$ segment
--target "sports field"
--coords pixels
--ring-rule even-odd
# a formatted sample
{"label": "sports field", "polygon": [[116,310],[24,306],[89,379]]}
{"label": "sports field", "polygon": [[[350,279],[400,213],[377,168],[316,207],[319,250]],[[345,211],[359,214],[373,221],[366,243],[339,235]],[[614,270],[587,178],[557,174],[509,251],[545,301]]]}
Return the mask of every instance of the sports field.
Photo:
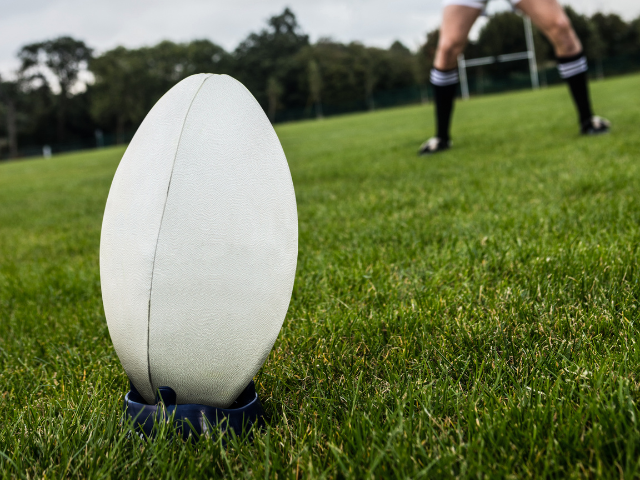
{"label": "sports field", "polygon": [[298,269],[291,306],[276,345],[255,381],[268,414],[268,428],[251,443],[237,440],[224,447],[218,438],[187,444],[163,436],[151,444],[127,436],[120,425],[122,400],[129,384],[109,339],[101,301],[98,260],[101,220],[109,187],[123,147],[0,165],[0,476],[10,478],[210,478],[223,476],[253,478],[367,478],[640,477],[640,161],[640,76],[628,76],[591,84],[597,112],[613,121],[613,133],[597,138],[578,137],[574,110],[564,87],[478,98],[456,105],[453,150],[434,157],[416,157],[417,146],[433,131],[432,106],[417,106],[279,126],[277,130],[289,160],[297,196],[300,234]]}

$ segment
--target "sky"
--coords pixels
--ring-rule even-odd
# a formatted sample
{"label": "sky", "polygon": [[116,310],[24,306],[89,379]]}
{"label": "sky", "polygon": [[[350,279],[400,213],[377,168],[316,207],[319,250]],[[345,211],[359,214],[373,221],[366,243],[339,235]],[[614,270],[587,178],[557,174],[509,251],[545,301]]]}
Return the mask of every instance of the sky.
{"label": "sky", "polygon": [[[387,47],[397,39],[413,50],[424,41],[426,32],[439,26],[441,13],[440,0],[101,0],[0,0],[0,75],[7,77],[19,66],[15,55],[22,45],[68,34],[84,41],[99,53],[120,45],[135,47],[154,44],[161,40],[186,41],[205,37],[231,51],[250,33],[262,29],[270,16],[281,13],[287,5],[293,10],[304,31],[310,35],[312,42],[324,36],[345,42],[356,40],[372,46]],[[590,14],[599,11],[616,13],[628,20],[640,16],[640,0],[563,0],[580,12]],[[503,0],[492,0],[492,10],[498,10],[505,5]]]}

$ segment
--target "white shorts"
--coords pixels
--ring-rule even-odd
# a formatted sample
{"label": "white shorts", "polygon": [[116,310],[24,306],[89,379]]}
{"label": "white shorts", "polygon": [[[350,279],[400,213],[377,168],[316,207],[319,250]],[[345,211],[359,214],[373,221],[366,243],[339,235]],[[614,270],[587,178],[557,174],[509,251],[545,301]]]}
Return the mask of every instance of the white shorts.
{"label": "white shorts", "polygon": [[[472,7],[480,10],[484,10],[489,0],[443,0],[443,6],[452,5],[456,5]],[[509,0],[511,4],[515,7],[521,0]]]}

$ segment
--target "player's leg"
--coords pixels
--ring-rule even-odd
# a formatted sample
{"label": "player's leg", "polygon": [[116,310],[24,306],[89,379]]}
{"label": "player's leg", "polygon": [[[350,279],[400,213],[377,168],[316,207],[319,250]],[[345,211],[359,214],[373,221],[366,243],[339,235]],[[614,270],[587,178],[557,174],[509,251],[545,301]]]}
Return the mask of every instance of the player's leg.
{"label": "player's leg", "polygon": [[530,17],[533,22],[547,37],[553,45],[558,62],[558,69],[561,76],[568,84],[579,115],[581,130],[583,134],[593,134],[604,133],[609,130],[609,122],[593,115],[589,94],[587,72],[587,62],[580,42],[565,12],[556,0],[521,0],[515,5]]}
{"label": "player's leg", "polygon": [[468,35],[473,25],[482,12],[485,2],[469,0],[445,0],[445,5],[443,11],[443,18],[440,30],[438,44],[434,61],[434,67],[441,71],[447,71],[457,68],[457,57],[464,49],[468,41]]}
{"label": "player's leg", "polygon": [[424,143],[419,150],[419,154],[428,154],[447,149],[450,145],[450,124],[454,101],[459,81],[457,67],[457,58],[466,45],[469,32],[484,7],[484,1],[466,0],[445,0],[445,6],[443,12],[443,17],[438,44],[434,61],[434,67],[431,72],[431,82],[433,87],[436,118],[436,136]]}

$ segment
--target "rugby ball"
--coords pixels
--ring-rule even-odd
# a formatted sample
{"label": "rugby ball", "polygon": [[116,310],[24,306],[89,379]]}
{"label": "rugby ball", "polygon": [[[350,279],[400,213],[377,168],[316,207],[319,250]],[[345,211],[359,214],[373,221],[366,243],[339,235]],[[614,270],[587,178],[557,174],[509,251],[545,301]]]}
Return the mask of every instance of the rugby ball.
{"label": "rugby ball", "polygon": [[263,365],[280,331],[291,297],[297,261],[297,213],[294,189],[287,161],[276,133],[257,101],[241,83],[226,75],[198,74],[184,79],[165,94],[149,112],[128,147],[116,171],[107,200],[101,232],[100,269],[103,302],[110,335],[121,362],[131,382],[148,403],[153,403],[158,387],[171,387],[177,394],[177,404],[198,404],[225,408],[233,402]]}

